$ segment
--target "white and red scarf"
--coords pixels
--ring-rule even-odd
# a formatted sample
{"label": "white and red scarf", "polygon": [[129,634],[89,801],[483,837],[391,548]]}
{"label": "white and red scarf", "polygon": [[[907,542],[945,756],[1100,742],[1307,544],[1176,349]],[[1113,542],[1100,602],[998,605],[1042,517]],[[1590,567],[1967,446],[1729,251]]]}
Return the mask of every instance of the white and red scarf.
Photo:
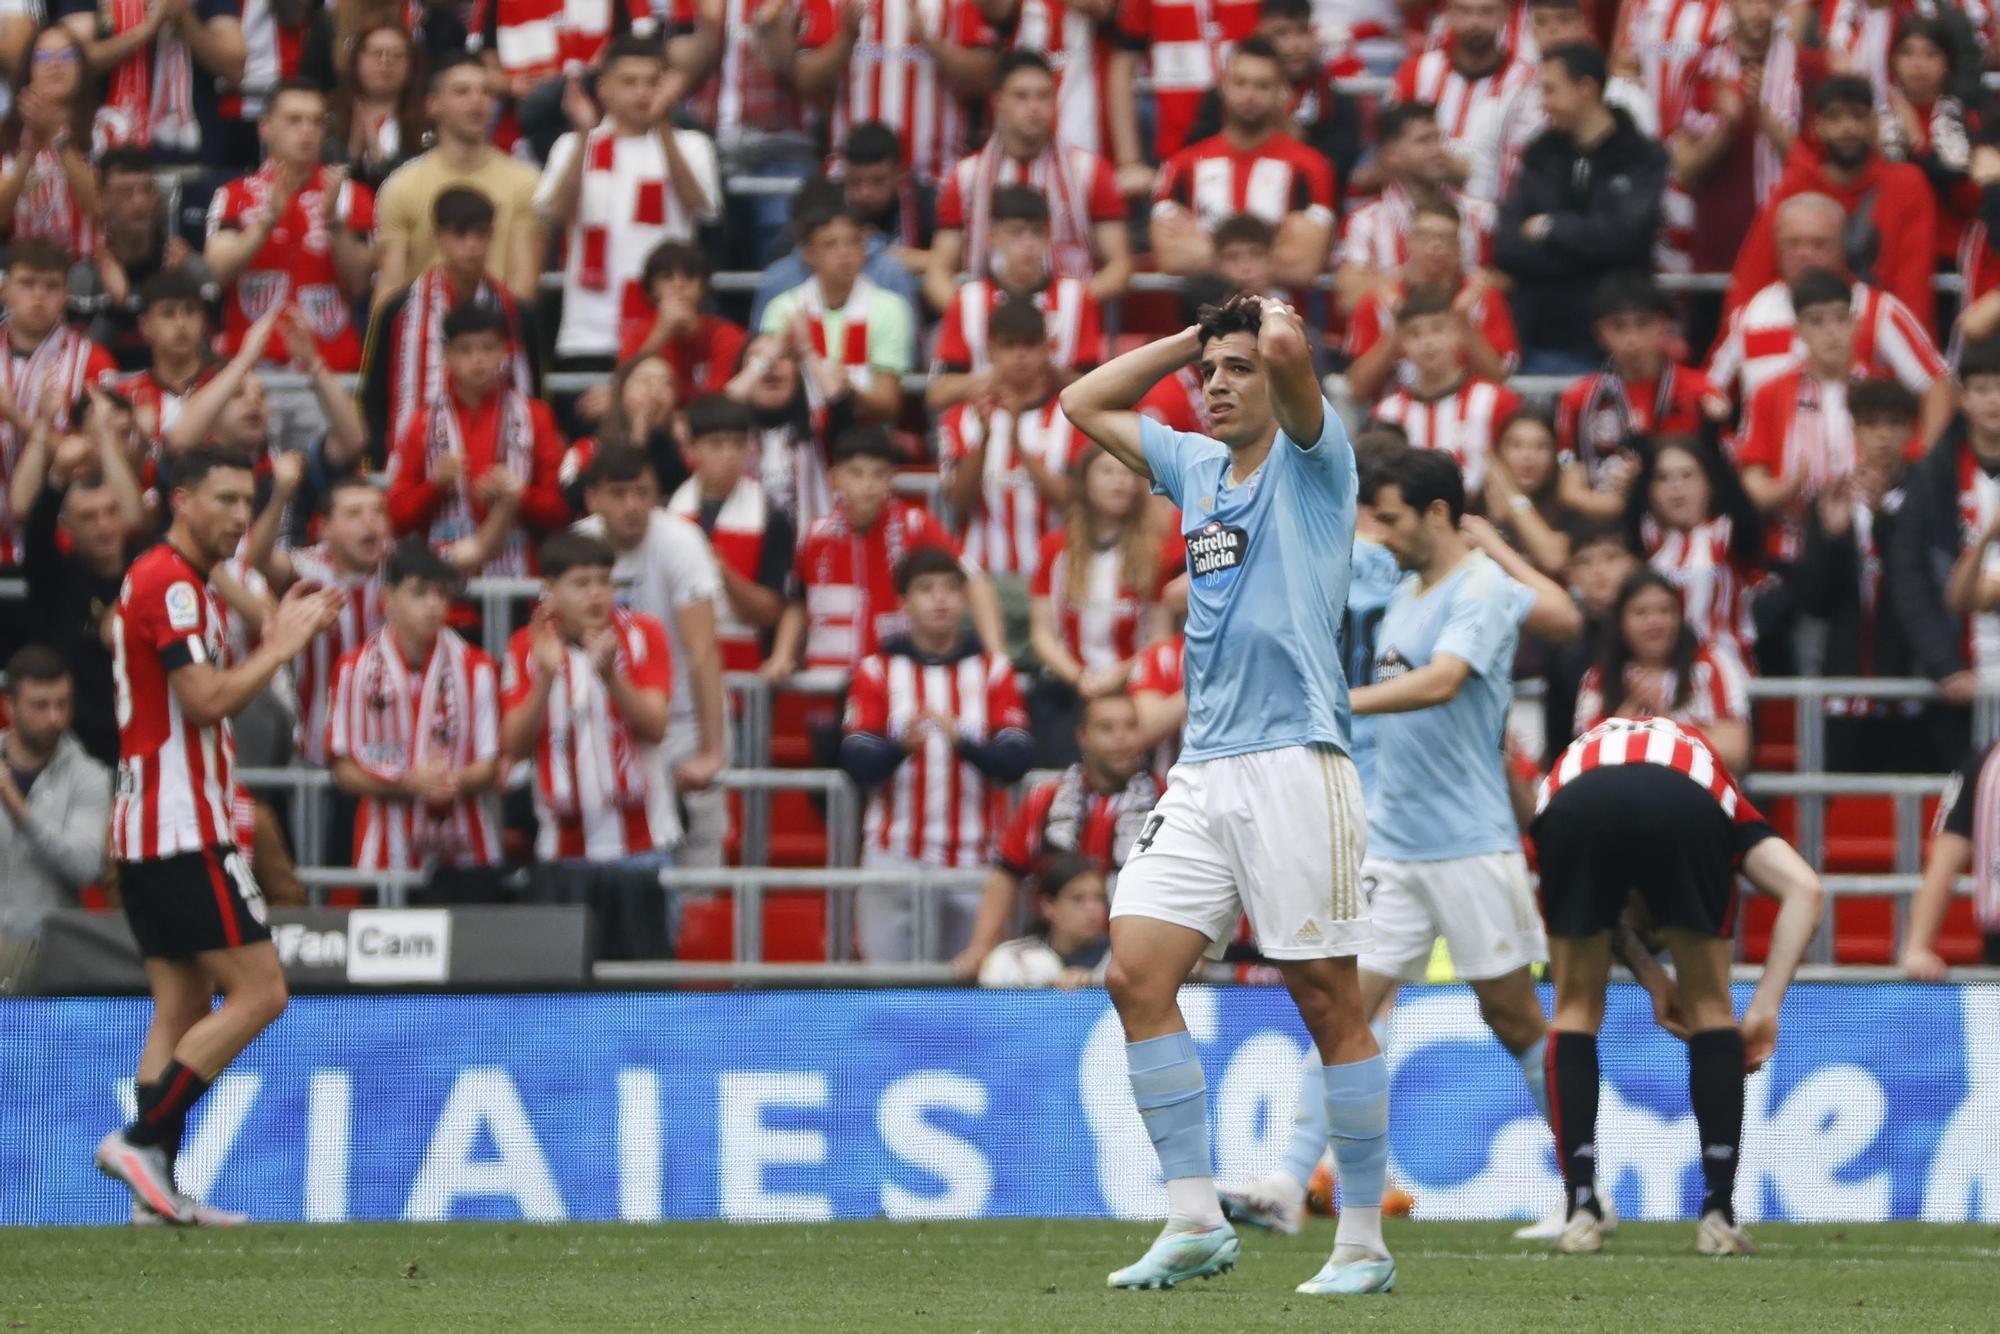
{"label": "white and red scarf", "polygon": [[[1079,178],[1072,149],[1052,140],[1034,160],[1014,162],[1014,178],[1046,195],[1050,211],[1050,263],[1053,274],[1089,278],[1094,270],[1087,188],[1090,183]],[[971,191],[965,202],[968,225],[965,270],[976,276],[988,275],[991,265],[990,216],[994,194],[1009,163],[996,132],[976,156]]]}
{"label": "white and red scarf", "polygon": [[[836,311],[829,311],[818,278],[809,279],[801,294],[801,306],[807,316],[814,354],[842,367],[856,388],[866,388],[871,378],[868,354],[867,314],[873,302],[874,286],[864,275],[856,279],[845,305]],[[830,351],[826,321],[831,313],[839,315],[843,322],[841,347]]]}
{"label": "white and red scarf", "polygon": [[[425,271],[412,285],[399,318],[394,365],[394,412],[390,439],[397,439],[418,409],[438,406],[446,399],[442,328],[444,316],[456,306],[446,274],[434,267]],[[470,299],[473,304],[497,307],[507,323],[509,377],[515,390],[524,397],[531,396],[533,387],[526,358],[513,336],[519,325],[512,295],[486,279]]]}
{"label": "white and red scarf", "polygon": [[[534,423],[527,397],[505,384],[496,391],[501,396],[499,434],[494,457],[495,465],[504,465],[525,481],[533,476],[535,440]],[[470,493],[471,477],[465,476],[447,495],[432,526],[430,540],[435,547],[443,548],[475,534],[480,517],[474,510]],[[426,475],[434,475],[438,461],[450,453],[467,458],[457,402],[448,393],[429,411],[426,450]],[[504,549],[481,572],[489,576],[527,576],[528,570],[526,537],[518,526],[510,534]]]}
{"label": "white and red scarf", "polygon": [[[21,416],[32,421],[40,409],[45,386],[53,385],[60,398],[55,417],[56,430],[68,428],[71,408],[83,392],[93,344],[73,327],[59,323],[26,359],[18,359],[13,352],[9,322],[0,317],[0,382],[11,393]],[[26,443],[9,423],[0,420],[0,561],[17,564],[22,555],[7,499],[12,473]]]}
{"label": "white and red scarf", "polygon": [[[163,26],[149,47],[131,53],[112,73],[93,127],[96,151],[128,145],[190,153],[201,146],[201,131],[193,106],[195,70],[192,52],[171,25]],[[108,0],[114,33],[125,33],[142,24],[148,11],[148,0]]]}
{"label": "white and red scarf", "polygon": [[[354,715],[348,719],[352,759],[368,774],[386,783],[400,782],[411,770],[434,764],[458,773],[475,763],[475,696],[468,645],[453,630],[441,630],[424,666],[413,702],[409,671],[393,631],[385,626],[364,643],[355,666]],[[415,808],[411,824],[412,852],[417,861],[455,860],[462,854],[484,851],[468,845],[465,822],[458,819],[460,802],[441,817],[421,803],[411,803]]]}
{"label": "white and red scarf", "polygon": [[[566,643],[560,678],[551,685],[545,727],[535,758],[535,782],[544,808],[562,819],[580,816],[586,765],[595,781],[588,786],[622,810],[645,805],[650,790],[639,747],[611,702],[608,688],[581,646]],[[629,676],[634,660],[643,655],[643,636],[629,612],[615,608],[611,624],[619,643],[615,674]]]}

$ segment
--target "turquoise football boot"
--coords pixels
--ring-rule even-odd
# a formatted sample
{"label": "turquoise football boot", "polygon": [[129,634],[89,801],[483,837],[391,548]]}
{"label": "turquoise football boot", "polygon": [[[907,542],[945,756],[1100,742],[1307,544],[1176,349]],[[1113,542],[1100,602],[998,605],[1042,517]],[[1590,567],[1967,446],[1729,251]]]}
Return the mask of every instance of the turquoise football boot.
{"label": "turquoise football boot", "polygon": [[1225,1224],[1205,1229],[1163,1232],[1139,1261],[1108,1276],[1108,1287],[1127,1289],[1169,1289],[1186,1280],[1209,1277],[1232,1270],[1240,1257],[1240,1245],[1234,1230]]}
{"label": "turquoise football boot", "polygon": [[1353,1246],[1336,1246],[1334,1254],[1314,1277],[1299,1285],[1294,1291],[1308,1295],[1355,1295],[1392,1292],[1398,1274],[1393,1259],[1386,1255],[1376,1256]]}

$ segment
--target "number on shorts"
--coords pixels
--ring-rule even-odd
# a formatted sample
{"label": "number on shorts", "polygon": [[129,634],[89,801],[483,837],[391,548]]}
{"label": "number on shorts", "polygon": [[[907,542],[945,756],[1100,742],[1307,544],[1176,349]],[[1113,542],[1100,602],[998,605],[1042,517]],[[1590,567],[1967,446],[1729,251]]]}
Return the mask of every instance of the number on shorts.
{"label": "number on shorts", "polygon": [[1135,851],[1144,852],[1150,849],[1157,834],[1164,823],[1164,815],[1156,813],[1149,817],[1139,837],[1135,842]]}
{"label": "number on shorts", "polygon": [[1364,875],[1361,879],[1362,886],[1364,893],[1364,902],[1371,904],[1376,892],[1379,882],[1378,876]]}

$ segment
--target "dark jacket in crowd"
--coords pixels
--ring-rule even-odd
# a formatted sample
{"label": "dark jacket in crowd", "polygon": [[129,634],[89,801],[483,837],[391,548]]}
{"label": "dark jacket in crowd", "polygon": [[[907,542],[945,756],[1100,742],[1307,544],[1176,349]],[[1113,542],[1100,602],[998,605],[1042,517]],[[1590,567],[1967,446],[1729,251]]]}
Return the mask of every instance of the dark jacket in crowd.
{"label": "dark jacket in crowd", "polygon": [[73,555],[61,549],[57,529],[66,490],[48,485],[37,498],[25,524],[23,569],[28,589],[28,640],[59,653],[71,671],[74,693],[73,732],[90,756],[106,765],[117,766],[119,754],[112,655],[103,639],[100,625],[116,604],[124,574],[98,575]]}
{"label": "dark jacket in crowd", "polygon": [[1964,619],[1951,613],[1945,603],[1945,591],[1951,569],[1967,540],[1959,510],[1959,475],[1962,461],[1971,448],[1963,416],[1955,418],[1926,456],[1912,468],[1904,483],[1905,500],[1897,518],[1893,540],[1887,544],[1883,598],[1893,606],[1908,648],[1910,665],[1926,678],[1941,680],[1967,668]]}
{"label": "dark jacket in crowd", "polygon": [[[1605,274],[1621,270],[1651,271],[1669,163],[1665,148],[1638,129],[1624,109],[1612,106],[1613,132],[1593,149],[1581,150],[1567,133],[1547,129],[1527,147],[1515,185],[1502,205],[1494,239],[1495,263],[1518,283],[1512,305],[1523,348],[1566,351],[1587,359],[1598,357],[1588,313],[1594,287]],[[1530,218],[1544,214],[1552,220],[1547,235],[1531,240],[1521,229]]]}

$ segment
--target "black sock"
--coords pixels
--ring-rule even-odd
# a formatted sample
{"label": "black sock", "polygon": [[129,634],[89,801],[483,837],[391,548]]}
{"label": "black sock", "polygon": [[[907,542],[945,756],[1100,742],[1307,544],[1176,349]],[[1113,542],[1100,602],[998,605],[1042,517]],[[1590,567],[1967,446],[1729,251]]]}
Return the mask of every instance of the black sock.
{"label": "black sock", "polygon": [[143,1146],[164,1147],[171,1141],[176,1152],[188,1111],[207,1090],[210,1082],[177,1061],[172,1061],[151,1087],[150,1098],[144,1085],[140,1091],[139,1114],[125,1133],[131,1143]]}
{"label": "black sock", "polygon": [[1602,1206],[1595,1192],[1595,1133],[1599,1094],[1599,1076],[1596,1035],[1551,1029],[1547,1039],[1548,1085],[1553,1125],[1570,1214],[1583,1207],[1602,1217]]}
{"label": "black sock", "polygon": [[1731,1027],[1696,1031],[1689,1037],[1690,1093],[1702,1150],[1701,1163],[1704,1181],[1702,1214],[1719,1210],[1730,1223],[1734,1224],[1733,1195],[1740,1155],[1744,1110],[1745,1050],[1741,1031]]}

